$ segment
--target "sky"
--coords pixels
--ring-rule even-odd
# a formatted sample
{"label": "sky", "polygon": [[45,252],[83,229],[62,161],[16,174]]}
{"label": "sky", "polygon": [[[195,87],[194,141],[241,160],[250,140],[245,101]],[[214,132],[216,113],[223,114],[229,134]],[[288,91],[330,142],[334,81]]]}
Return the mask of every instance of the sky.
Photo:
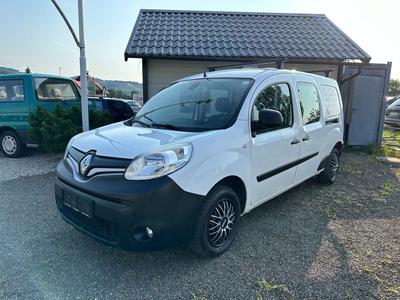
{"label": "sky", "polygon": [[[188,0],[170,0],[166,1],[156,0],[147,1],[133,0],[82,0],[84,9],[84,22],[85,52],[87,69],[93,77],[108,80],[120,80],[142,82],[141,60],[129,58],[128,62],[124,60],[124,53],[140,9],[149,9],[248,12],[273,13],[293,13],[324,14],[360,47],[372,57],[371,63],[383,63],[392,62],[391,79],[400,79],[400,38],[396,0],[334,0],[217,0],[192,1]],[[1,0],[0,7],[1,12],[0,23],[0,66],[12,68],[24,71],[28,66],[33,73],[58,74],[70,77],[80,74],[80,51],[64,21],[51,0]],[[56,0],[68,19],[79,39],[78,0]]]}

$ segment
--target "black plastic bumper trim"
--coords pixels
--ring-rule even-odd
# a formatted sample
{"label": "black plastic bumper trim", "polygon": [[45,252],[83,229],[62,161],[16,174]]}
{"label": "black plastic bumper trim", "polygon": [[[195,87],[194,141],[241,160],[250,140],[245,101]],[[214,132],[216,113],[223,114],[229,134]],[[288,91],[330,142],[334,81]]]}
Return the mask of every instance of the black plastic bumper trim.
{"label": "black plastic bumper trim", "polygon": [[[56,171],[55,194],[57,208],[63,219],[82,232],[87,234],[96,240],[107,245],[130,251],[147,251],[158,250],[178,245],[190,241],[196,217],[204,196],[185,192],[171,179],[167,176],[152,180],[136,181],[128,181],[122,176],[94,176],[90,180],[79,182],[74,180],[69,165],[62,161],[57,165]],[[79,215],[73,215],[62,202],[63,189],[93,201],[93,217],[96,221],[90,221]],[[151,228],[154,233],[152,239],[142,240],[138,239],[139,233],[147,227]]]}

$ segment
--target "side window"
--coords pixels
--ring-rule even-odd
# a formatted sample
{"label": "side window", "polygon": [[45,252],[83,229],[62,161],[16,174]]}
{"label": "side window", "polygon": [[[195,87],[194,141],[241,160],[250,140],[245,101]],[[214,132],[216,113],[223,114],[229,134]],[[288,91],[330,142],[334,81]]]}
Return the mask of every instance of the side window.
{"label": "side window", "polygon": [[25,100],[23,80],[5,80],[0,82],[0,102],[22,102]]}
{"label": "side window", "polygon": [[305,125],[317,122],[320,120],[320,110],[318,93],[316,88],[314,84],[308,83],[298,83],[297,85],[300,102],[300,105],[303,125]]}
{"label": "side window", "polygon": [[332,86],[322,85],[321,87],[321,91],[324,101],[325,107],[324,111],[326,118],[334,117],[339,115],[341,106],[338,90],[334,87]]}
{"label": "side window", "polygon": [[35,86],[38,101],[80,101],[80,96],[76,87],[72,80],[68,80],[56,78],[34,78]]}
{"label": "side window", "polygon": [[259,120],[259,112],[263,109],[271,109],[279,111],[282,115],[284,122],[283,127],[264,129],[266,128],[256,128],[257,133],[260,133],[278,129],[287,128],[292,126],[293,122],[293,110],[292,99],[290,91],[289,85],[285,83],[281,83],[279,84],[271,85],[262,90],[258,95],[253,105],[252,114],[252,125]]}
{"label": "side window", "polygon": [[88,100],[88,105],[89,109],[93,109],[95,111],[104,111],[103,104],[101,100]]}

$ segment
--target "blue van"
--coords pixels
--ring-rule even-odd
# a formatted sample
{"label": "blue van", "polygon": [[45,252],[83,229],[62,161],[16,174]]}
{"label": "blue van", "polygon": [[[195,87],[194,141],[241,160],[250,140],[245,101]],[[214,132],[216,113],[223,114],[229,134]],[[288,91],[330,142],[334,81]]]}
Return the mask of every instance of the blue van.
{"label": "blue van", "polygon": [[[1,149],[4,155],[8,157],[19,157],[23,155],[26,148],[26,144],[31,143],[28,134],[29,127],[28,118],[30,112],[35,112],[38,105],[43,106],[49,112],[53,111],[59,102],[63,109],[67,109],[73,105],[81,105],[81,98],[80,91],[72,79],[55,75],[21,73],[17,74],[0,75],[0,137]],[[130,106],[120,99],[94,98],[88,98],[88,107],[98,111],[109,110],[113,116],[113,122],[116,122],[128,119],[134,115]]]}

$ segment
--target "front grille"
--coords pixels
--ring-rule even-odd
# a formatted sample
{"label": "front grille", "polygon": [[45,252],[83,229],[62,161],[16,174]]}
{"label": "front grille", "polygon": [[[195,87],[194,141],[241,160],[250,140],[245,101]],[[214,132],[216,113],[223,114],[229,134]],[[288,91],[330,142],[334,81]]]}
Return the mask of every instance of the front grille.
{"label": "front grille", "polygon": [[100,237],[104,238],[105,235],[110,242],[114,242],[118,241],[119,235],[120,226],[118,223],[114,222],[98,217],[94,215],[92,219],[89,218],[69,207],[65,205],[62,205],[65,211],[71,218],[88,227],[98,234]]}
{"label": "front grille", "polygon": [[86,153],[80,151],[72,147],[69,150],[68,157],[73,161],[74,167],[79,174],[79,165],[82,160],[87,154],[92,153],[93,155],[91,159],[90,165],[88,167],[88,174],[90,169],[101,169],[103,173],[110,169],[110,172],[115,172],[115,169],[122,173],[130,164],[133,158],[122,158],[110,157],[98,156],[95,151],[90,151]]}

